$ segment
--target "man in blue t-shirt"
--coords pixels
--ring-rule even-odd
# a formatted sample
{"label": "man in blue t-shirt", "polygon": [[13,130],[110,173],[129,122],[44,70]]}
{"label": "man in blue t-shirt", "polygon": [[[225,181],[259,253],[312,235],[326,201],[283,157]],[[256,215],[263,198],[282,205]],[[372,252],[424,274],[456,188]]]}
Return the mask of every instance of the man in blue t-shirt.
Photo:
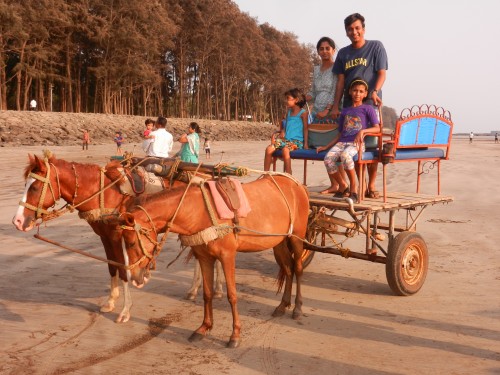
{"label": "man in blue t-shirt", "polygon": [[[357,12],[348,16],[344,21],[346,33],[352,44],[339,50],[338,54],[333,67],[333,73],[338,76],[334,101],[332,107],[332,113],[333,117],[337,117],[340,112],[340,103],[343,95],[343,108],[353,105],[348,93],[348,89],[353,79],[357,77],[361,78],[368,83],[369,89],[368,96],[364,103],[378,106],[382,106],[382,87],[385,81],[388,64],[387,54],[383,45],[380,41],[372,40],[365,40],[365,18]],[[377,198],[381,195],[375,190],[375,181],[377,170],[377,164],[370,164],[369,169],[369,181],[366,196],[372,198]]]}

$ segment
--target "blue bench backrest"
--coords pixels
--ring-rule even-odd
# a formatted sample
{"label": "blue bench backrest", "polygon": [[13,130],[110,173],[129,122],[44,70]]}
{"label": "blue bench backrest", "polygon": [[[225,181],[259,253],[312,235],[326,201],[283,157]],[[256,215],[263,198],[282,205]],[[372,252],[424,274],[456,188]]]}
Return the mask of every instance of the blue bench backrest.
{"label": "blue bench backrest", "polygon": [[452,124],[443,119],[432,116],[421,116],[413,118],[398,121],[399,128],[398,141],[395,147],[445,147],[449,145],[451,139],[452,129]]}

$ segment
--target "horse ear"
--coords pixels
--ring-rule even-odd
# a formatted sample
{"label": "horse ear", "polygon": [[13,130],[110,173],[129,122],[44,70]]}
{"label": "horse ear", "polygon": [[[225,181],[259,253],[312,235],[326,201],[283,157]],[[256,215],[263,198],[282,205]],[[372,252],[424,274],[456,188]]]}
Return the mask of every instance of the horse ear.
{"label": "horse ear", "polygon": [[34,155],[34,159],[35,169],[40,171],[43,172],[46,170],[45,164],[43,160],[42,160],[36,155]]}

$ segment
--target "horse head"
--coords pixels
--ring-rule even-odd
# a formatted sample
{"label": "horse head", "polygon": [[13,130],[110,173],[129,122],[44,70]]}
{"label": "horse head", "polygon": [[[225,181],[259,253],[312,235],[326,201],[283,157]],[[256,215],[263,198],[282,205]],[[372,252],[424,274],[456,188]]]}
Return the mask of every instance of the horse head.
{"label": "horse head", "polygon": [[61,196],[57,167],[54,166],[55,158],[50,151],[45,151],[43,159],[33,155],[28,155],[29,159],[29,163],[25,170],[25,189],[17,211],[12,221],[17,230],[28,231],[32,229],[38,219],[42,219],[45,215],[49,214],[48,208],[53,207]]}
{"label": "horse head", "polygon": [[156,258],[161,247],[157,240],[158,233],[152,224],[142,223],[132,213],[124,212],[119,217],[112,219],[112,224],[116,224],[122,231],[122,246],[125,262],[124,266],[127,272],[127,278],[132,281],[132,284],[138,288],[142,288],[149,280],[149,270],[155,267]]}

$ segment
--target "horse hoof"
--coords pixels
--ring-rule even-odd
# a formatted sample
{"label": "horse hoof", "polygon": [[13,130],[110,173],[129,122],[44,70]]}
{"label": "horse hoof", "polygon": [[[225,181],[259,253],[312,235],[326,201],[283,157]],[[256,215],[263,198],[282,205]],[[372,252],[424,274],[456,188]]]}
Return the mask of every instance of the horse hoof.
{"label": "horse hoof", "polygon": [[302,316],[302,311],[293,311],[292,318],[294,320],[300,320]]}
{"label": "horse hoof", "polygon": [[286,312],[282,309],[278,308],[276,308],[272,314],[272,317],[280,317],[284,315],[285,313]]}
{"label": "horse hoof", "polygon": [[189,337],[188,341],[191,342],[196,342],[201,341],[204,337],[204,335],[197,332],[195,332]]}
{"label": "horse hoof", "polygon": [[196,295],[192,293],[188,293],[186,296],[186,300],[195,300],[196,296]]}
{"label": "horse hoof", "polygon": [[107,304],[105,305],[100,308],[100,312],[105,313],[112,312],[114,309],[115,308],[114,305]]}
{"label": "horse hoof", "polygon": [[230,339],[226,346],[228,348],[235,348],[239,347],[241,343],[241,339]]}
{"label": "horse hoof", "polygon": [[120,314],[115,321],[115,323],[124,323],[128,322],[130,318],[130,314]]}

